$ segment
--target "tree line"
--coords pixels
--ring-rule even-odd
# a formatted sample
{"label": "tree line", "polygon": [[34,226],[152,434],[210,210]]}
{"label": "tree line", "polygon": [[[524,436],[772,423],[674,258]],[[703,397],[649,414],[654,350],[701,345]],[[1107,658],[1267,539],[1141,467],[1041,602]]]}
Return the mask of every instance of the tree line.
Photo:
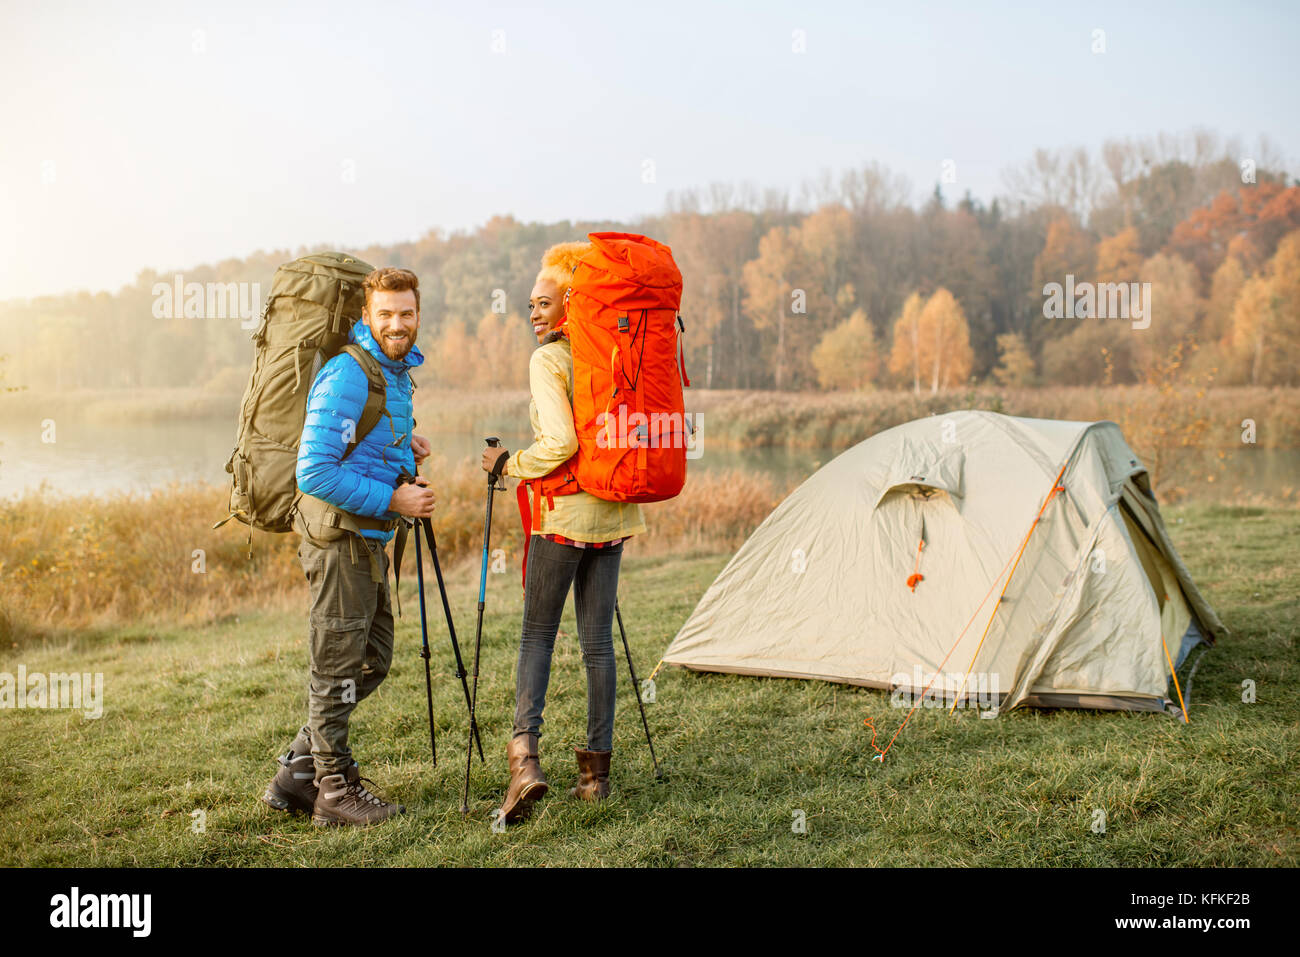
{"label": "tree line", "polygon": [[[683,273],[687,363],[696,384],[712,388],[796,390],[897,388],[932,392],[985,381],[1011,386],[1134,383],[1170,373],[1228,384],[1295,385],[1300,367],[1300,188],[1265,144],[1251,156],[1237,144],[1201,133],[1107,142],[1096,156],[1083,149],[1040,152],[1006,174],[1006,193],[986,204],[944,182],[917,205],[905,180],[877,164],[810,179],[798,194],[725,183],[671,195],[662,213],[633,222],[524,223],[501,215],[470,232],[431,231],[417,240],[350,251],[372,263],[410,267],[422,280],[421,346],[429,359],[422,381],[453,388],[523,388],[533,342],[526,318],[528,296],[541,253],[548,245],[599,230],[641,231],[671,245]],[[146,271],[117,293],[81,293],[0,304],[11,380],[38,389],[198,386],[212,392],[239,392],[246,377],[252,349],[240,318],[159,310],[159,290],[177,277]],[[322,246],[260,253],[184,271],[184,283],[258,283],[265,296],[277,264]],[[1118,298],[1133,312],[1144,297],[1150,324],[1096,314]],[[1046,291],[1055,287],[1088,292],[1063,315]]]}

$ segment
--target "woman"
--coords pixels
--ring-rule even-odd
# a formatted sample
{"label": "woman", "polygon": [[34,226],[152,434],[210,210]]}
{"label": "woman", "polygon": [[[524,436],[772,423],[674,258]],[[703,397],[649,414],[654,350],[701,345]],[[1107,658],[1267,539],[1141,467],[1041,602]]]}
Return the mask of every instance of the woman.
{"label": "woman", "polygon": [[[529,543],[513,734],[507,748],[511,779],[501,815],[507,823],[523,819],[550,787],[539,763],[539,740],[554,643],[571,584],[574,590],[579,639],[587,677],[588,718],[586,748],[575,748],[579,778],[569,794],[591,802],[608,796],[616,685],[616,667],[612,628],[623,542],[631,535],[646,531],[639,505],[604,501],[582,490],[572,494],[543,497],[540,507],[541,520]],[[513,454],[498,448],[484,449],[481,466],[490,472],[504,459],[502,474],[522,480],[541,478],[563,465],[578,448],[572,408],[573,359],[565,328],[565,307],[573,270],[589,242],[553,245],[545,254],[530,299],[530,320],[540,345],[530,359],[530,417],[535,440],[528,448]]]}

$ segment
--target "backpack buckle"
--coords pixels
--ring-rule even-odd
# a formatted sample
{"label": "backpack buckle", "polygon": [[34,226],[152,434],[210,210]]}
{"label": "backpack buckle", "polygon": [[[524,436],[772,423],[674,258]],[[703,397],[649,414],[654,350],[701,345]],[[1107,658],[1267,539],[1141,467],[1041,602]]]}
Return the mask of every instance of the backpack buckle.
{"label": "backpack buckle", "polygon": [[618,316],[618,327],[620,332],[627,332],[629,328],[629,321],[627,315]]}

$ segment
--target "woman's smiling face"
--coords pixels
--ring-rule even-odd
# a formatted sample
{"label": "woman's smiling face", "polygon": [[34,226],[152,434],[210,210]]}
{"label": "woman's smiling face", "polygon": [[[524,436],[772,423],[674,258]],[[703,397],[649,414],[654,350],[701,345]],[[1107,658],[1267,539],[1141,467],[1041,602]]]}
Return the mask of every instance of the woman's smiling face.
{"label": "woman's smiling face", "polygon": [[531,293],[529,302],[530,318],[535,336],[540,343],[549,332],[554,329],[565,314],[565,306],[563,296],[557,283],[550,279],[540,278],[536,283]]}

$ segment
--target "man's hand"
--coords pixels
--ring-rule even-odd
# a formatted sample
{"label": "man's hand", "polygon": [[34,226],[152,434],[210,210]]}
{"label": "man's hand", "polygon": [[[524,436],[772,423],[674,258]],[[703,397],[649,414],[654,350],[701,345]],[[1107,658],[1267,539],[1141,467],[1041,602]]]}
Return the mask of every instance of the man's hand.
{"label": "man's hand", "polygon": [[411,444],[416,468],[418,469],[424,460],[428,458],[432,451],[430,441],[425,437],[413,433]]}
{"label": "man's hand", "polygon": [[[490,473],[496,469],[497,463],[503,456],[508,457],[509,453],[504,448],[487,446],[483,451],[481,459],[481,465],[483,470]],[[504,469],[504,463],[501,468]]]}
{"label": "man's hand", "polygon": [[389,510],[410,518],[428,518],[433,514],[436,497],[429,485],[428,480],[418,475],[413,483],[402,484],[394,490],[389,505]]}

